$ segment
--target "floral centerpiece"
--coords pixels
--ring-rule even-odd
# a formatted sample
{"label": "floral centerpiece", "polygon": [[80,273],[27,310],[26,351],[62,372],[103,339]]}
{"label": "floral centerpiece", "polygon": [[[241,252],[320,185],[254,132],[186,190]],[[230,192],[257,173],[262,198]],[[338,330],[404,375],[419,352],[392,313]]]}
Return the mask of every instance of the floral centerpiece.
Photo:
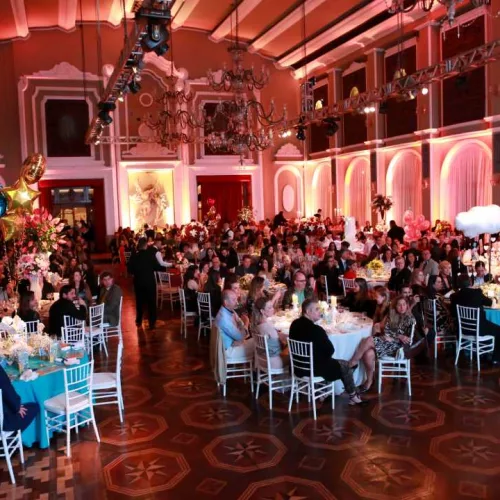
{"label": "floral centerpiece", "polygon": [[50,266],[48,253],[32,253],[28,254],[22,254],[18,260],[16,266],[16,271],[19,279],[26,279],[30,281],[30,289],[34,292],[36,300],[40,300],[42,296],[43,278],[48,276],[49,265]]}
{"label": "floral centerpiece", "polygon": [[64,237],[61,233],[65,224],[61,222],[59,218],[55,218],[45,209],[35,209],[32,214],[28,214],[24,215],[25,223],[24,237],[21,250],[22,254],[51,252],[58,249],[59,245],[63,245],[65,241]]}
{"label": "floral centerpiece", "polygon": [[379,275],[383,274],[385,269],[384,266],[383,262],[378,259],[374,259],[368,263],[366,267],[369,275],[370,274],[375,275]]}
{"label": "floral centerpiece", "polygon": [[183,240],[193,243],[197,243],[202,245],[208,238],[208,230],[201,222],[193,221],[188,224],[184,226],[181,232],[181,236]]}
{"label": "floral centerpiece", "polygon": [[324,223],[318,220],[314,217],[306,218],[302,219],[299,226],[299,230],[304,232],[305,234],[312,235],[320,237],[326,234],[326,227]]}
{"label": "floral centerpiece", "polygon": [[252,207],[246,206],[237,211],[237,218],[240,223],[254,224],[256,218],[255,213]]}
{"label": "floral centerpiece", "polygon": [[498,284],[492,283],[489,283],[482,285],[479,287],[481,290],[484,296],[488,297],[492,299],[496,299],[497,303],[499,302],[500,298],[500,285]]}
{"label": "floral centerpiece", "polygon": [[435,229],[435,232],[436,236],[440,236],[441,234],[445,234],[445,235],[449,233],[453,230],[451,223],[445,220],[441,220],[437,225]]}
{"label": "floral centerpiece", "polygon": [[216,231],[219,225],[221,220],[221,216],[216,210],[215,206],[211,206],[204,219],[209,231],[213,233],[214,232]]}
{"label": "floral centerpiece", "polygon": [[391,198],[380,194],[376,194],[373,199],[371,203],[372,209],[375,213],[379,213],[382,220],[385,222],[386,213],[392,208],[393,203]]}
{"label": "floral centerpiece", "polygon": [[249,290],[250,286],[251,283],[254,277],[254,275],[250,274],[246,274],[239,279],[240,288],[243,290]]}

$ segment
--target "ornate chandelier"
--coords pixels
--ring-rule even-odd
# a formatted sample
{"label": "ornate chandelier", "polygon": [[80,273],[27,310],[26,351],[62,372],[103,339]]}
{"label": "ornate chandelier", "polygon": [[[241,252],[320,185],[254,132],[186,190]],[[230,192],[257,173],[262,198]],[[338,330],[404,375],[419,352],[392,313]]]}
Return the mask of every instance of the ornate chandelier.
{"label": "ornate chandelier", "polygon": [[[425,12],[430,12],[435,5],[441,5],[446,7],[447,11],[447,20],[450,26],[453,24],[456,16],[456,9],[459,4],[466,3],[466,0],[387,0],[391,2],[388,7],[389,13],[398,13],[402,12],[406,13],[412,11],[418,6]],[[470,0],[470,4],[476,8],[485,5],[490,5],[491,0]]]}
{"label": "ornate chandelier", "polygon": [[[207,77],[210,85],[216,91],[236,92],[251,91],[255,89],[260,90],[268,84],[270,76],[269,70],[263,65],[261,72],[258,76],[254,74],[254,68],[249,69],[245,69],[243,65],[243,54],[247,52],[247,48],[241,45],[239,37],[239,24],[238,1],[234,0],[233,4],[235,15],[235,26],[234,41],[227,51],[231,54],[232,65],[232,69],[227,69],[225,63],[222,70],[214,73],[210,68],[207,73]],[[232,23],[231,25],[231,34],[233,34]]]}

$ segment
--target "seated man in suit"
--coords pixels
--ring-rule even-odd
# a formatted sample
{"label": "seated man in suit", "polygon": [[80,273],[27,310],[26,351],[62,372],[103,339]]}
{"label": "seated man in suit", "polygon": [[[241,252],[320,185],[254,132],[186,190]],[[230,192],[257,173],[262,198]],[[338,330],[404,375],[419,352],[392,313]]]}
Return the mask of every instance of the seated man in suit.
{"label": "seated man in suit", "polygon": [[439,267],[437,262],[431,258],[431,254],[430,250],[426,249],[422,251],[422,261],[419,268],[423,271],[427,283],[428,280],[428,276],[433,276],[439,274]]}
{"label": "seated man in suit", "polygon": [[224,290],[222,294],[222,305],[215,319],[215,324],[219,329],[222,339],[227,359],[238,359],[253,355],[254,349],[254,343],[253,339],[246,339],[247,330],[249,322],[247,317],[240,318],[235,311],[238,301],[236,293],[231,290]]}
{"label": "seated man in suit", "polygon": [[16,392],[7,374],[0,365],[0,388],[2,392],[3,420],[3,431],[23,431],[28,427],[39,412],[39,405],[34,402],[22,404],[19,396]]}
{"label": "seated man in suit", "polygon": [[[356,390],[352,372],[347,361],[334,359],[333,357],[335,350],[325,330],[315,323],[321,318],[321,312],[318,302],[314,299],[308,299],[303,302],[302,307],[302,315],[299,319],[294,320],[290,327],[289,334],[289,339],[304,342],[312,342],[313,359],[314,365],[313,367],[315,376],[323,377],[328,382],[332,382],[340,379],[344,384],[345,390],[349,395],[349,405],[362,405],[366,403],[361,399]],[[295,375],[299,377],[309,376],[309,374],[300,369],[295,368]]]}
{"label": "seated man in suit", "polygon": [[[457,281],[460,289],[459,291],[451,295],[451,311],[453,316],[457,317],[457,305],[474,308],[479,308],[480,321],[479,325],[480,335],[491,335],[495,337],[495,346],[492,357],[493,364],[500,364],[500,326],[493,323],[487,320],[483,307],[492,305],[492,300],[484,296],[480,288],[471,288],[470,277],[466,274],[460,274]],[[458,327],[457,332],[458,335]]]}
{"label": "seated man in suit", "polygon": [[395,259],[395,267],[391,271],[391,275],[389,280],[388,285],[389,290],[393,291],[397,291],[401,289],[403,285],[409,285],[411,278],[411,272],[405,265],[405,259],[400,256]]}
{"label": "seated man in suit", "polygon": [[247,274],[257,275],[257,269],[252,263],[252,259],[250,255],[244,255],[242,259],[242,264],[236,267],[235,274],[241,277]]}
{"label": "seated man in suit", "polygon": [[474,286],[478,286],[487,283],[492,280],[492,278],[491,274],[487,273],[486,270],[484,262],[480,261],[477,261],[475,265],[475,269],[476,275],[474,279]]}
{"label": "seated man in suit", "polygon": [[117,326],[120,319],[120,304],[123,294],[121,289],[118,285],[114,284],[114,280],[112,274],[106,271],[101,274],[100,279],[101,287],[98,299],[98,304],[104,304],[104,323],[108,323],[111,326]]}
{"label": "seated man in suit", "polygon": [[[77,298],[75,288],[69,285],[63,285],[60,290],[60,298],[52,304],[49,310],[49,324],[48,333],[56,335],[59,339],[62,334],[62,328],[64,325],[64,316],[68,316],[80,320],[86,320],[87,312],[85,301],[81,298]],[[76,299],[80,307],[78,309],[74,303]]]}

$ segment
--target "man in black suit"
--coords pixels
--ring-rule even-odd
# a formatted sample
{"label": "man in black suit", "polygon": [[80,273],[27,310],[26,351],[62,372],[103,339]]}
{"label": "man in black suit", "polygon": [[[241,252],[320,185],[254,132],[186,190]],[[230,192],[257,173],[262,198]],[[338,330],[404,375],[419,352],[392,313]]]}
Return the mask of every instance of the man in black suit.
{"label": "man in black suit", "polygon": [[338,266],[337,264],[338,272],[339,276],[341,276],[349,269],[351,261],[350,260],[350,251],[346,249],[345,249],[341,251],[338,261]]}
{"label": "man in black suit", "polygon": [[101,288],[98,300],[98,304],[104,304],[104,322],[109,324],[111,326],[117,326],[120,319],[120,302],[123,295],[121,288],[115,284],[112,274],[106,271],[101,274],[100,279]]}
{"label": "man in black suit", "polygon": [[235,274],[241,277],[247,274],[257,275],[257,271],[256,267],[252,264],[252,260],[250,256],[251,255],[244,255],[242,259],[242,264],[236,267]]}
{"label": "man in black suit", "polygon": [[471,288],[470,277],[466,274],[461,274],[458,278],[459,291],[451,295],[451,298],[452,314],[457,317],[457,305],[474,308],[479,308],[480,321],[479,325],[480,335],[491,335],[495,337],[495,346],[492,357],[493,363],[496,364],[500,363],[500,326],[493,323],[487,320],[485,315],[484,306],[491,306],[493,301],[489,298],[484,296],[480,288]]}
{"label": "man in black suit", "polygon": [[[52,304],[49,310],[49,333],[53,334],[60,338],[62,334],[62,329],[64,326],[64,316],[69,316],[75,319],[81,320],[85,320],[87,315],[86,302],[80,297],[77,298],[75,288],[69,285],[63,285],[60,290],[60,298]],[[77,308],[74,303],[75,299],[80,307]]]}
{"label": "man in black suit", "polygon": [[3,430],[8,432],[21,430],[22,432],[28,427],[39,412],[39,405],[33,402],[22,404],[20,397],[15,390],[7,374],[1,366],[0,369],[0,389],[2,392],[2,399],[1,403],[3,407]]}
{"label": "man in black suit", "polygon": [[391,271],[391,275],[389,280],[388,285],[389,290],[393,291],[397,291],[401,289],[403,285],[409,285],[411,278],[411,272],[405,265],[405,261],[403,257],[400,256],[395,259],[395,267]]}
{"label": "man in black suit", "polygon": [[390,228],[387,234],[387,236],[391,238],[394,242],[395,239],[402,243],[404,239],[405,233],[404,229],[401,227],[397,226],[396,222],[392,219],[389,224]]}
{"label": "man in black suit", "polygon": [[138,252],[133,255],[129,262],[129,271],[133,276],[134,290],[136,298],[136,326],[140,327],[142,324],[144,306],[147,306],[148,312],[149,329],[155,329],[157,311],[156,300],[156,290],[155,271],[162,271],[162,267],[158,261],[154,253],[147,250],[147,242],[145,238],[141,238],[138,243]]}
{"label": "man in black suit", "polygon": [[476,276],[474,279],[474,283],[472,283],[476,286],[479,286],[489,282],[493,279],[492,278],[491,274],[487,273],[486,270],[484,262],[480,261],[476,261],[475,268]]}
{"label": "man in black suit", "polygon": [[[316,323],[321,317],[321,313],[318,302],[313,299],[306,299],[302,305],[302,316],[294,321],[290,326],[289,335],[290,340],[294,340],[302,342],[312,342],[313,359],[314,365],[314,375],[322,377],[329,382],[341,379],[350,398],[349,404],[354,405],[365,404],[356,391],[356,387],[353,379],[353,375],[348,362],[344,360],[337,360],[333,358],[335,350],[327,335],[326,331]],[[295,368],[295,375],[299,377],[309,376],[309,373],[305,372],[299,368]]]}

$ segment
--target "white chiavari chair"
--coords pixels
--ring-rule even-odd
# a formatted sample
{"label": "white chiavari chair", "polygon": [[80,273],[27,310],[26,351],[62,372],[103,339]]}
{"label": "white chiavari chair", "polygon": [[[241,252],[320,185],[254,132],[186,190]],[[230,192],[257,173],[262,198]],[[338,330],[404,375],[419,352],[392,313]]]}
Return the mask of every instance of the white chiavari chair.
{"label": "white chiavari chair", "polygon": [[171,273],[165,272],[155,272],[156,282],[157,304],[158,308],[162,308],[164,299],[170,301],[171,309],[173,312],[174,303],[179,302],[179,291],[178,287],[173,287],[171,283]]}
{"label": "white chiavari chair", "polygon": [[89,326],[87,331],[89,348],[89,351],[92,355],[94,347],[98,346],[100,350],[104,349],[106,357],[108,357],[108,353],[104,335],[104,303],[96,306],[91,306],[89,309]]}
{"label": "white chiavari chair", "polygon": [[198,311],[199,321],[198,336],[198,340],[200,340],[202,330],[206,330],[210,331],[212,329],[212,325],[214,318],[212,317],[211,304],[211,299],[209,293],[198,293],[197,296]]}
{"label": "white chiavari chair", "polygon": [[186,304],[185,292],[183,288],[179,288],[180,303],[181,309],[181,336],[187,339],[187,329],[188,325],[194,325],[197,314],[196,312],[187,311]]}
{"label": "white chiavari chair", "polygon": [[423,303],[425,324],[427,328],[431,329],[435,332],[434,353],[434,357],[437,358],[438,344],[446,344],[450,343],[457,344],[457,339],[456,335],[445,335],[442,331],[438,331],[437,320],[437,299],[426,299]]}
{"label": "white chiavari chair", "polygon": [[354,289],[355,287],[355,279],[348,279],[341,277],[340,280],[342,284],[344,298],[346,296],[349,291]]}
{"label": "white chiavari chair", "polygon": [[2,391],[0,388],[0,440],[1,442],[0,457],[5,457],[11,481],[15,486],[16,481],[11,461],[12,456],[18,449],[19,451],[21,464],[24,464],[24,457],[22,440],[21,431],[4,431],[3,426],[4,417],[3,410],[3,400]]}
{"label": "white chiavari chair", "polygon": [[93,376],[93,360],[79,366],[64,368],[64,385],[65,389],[63,393],[49,399],[44,402],[44,416],[47,441],[50,442],[50,432],[54,431],[66,433],[66,455],[71,458],[70,433],[73,428],[78,434],[78,428],[92,422],[97,441],[100,442],[100,439],[93,409],[92,378]]}

